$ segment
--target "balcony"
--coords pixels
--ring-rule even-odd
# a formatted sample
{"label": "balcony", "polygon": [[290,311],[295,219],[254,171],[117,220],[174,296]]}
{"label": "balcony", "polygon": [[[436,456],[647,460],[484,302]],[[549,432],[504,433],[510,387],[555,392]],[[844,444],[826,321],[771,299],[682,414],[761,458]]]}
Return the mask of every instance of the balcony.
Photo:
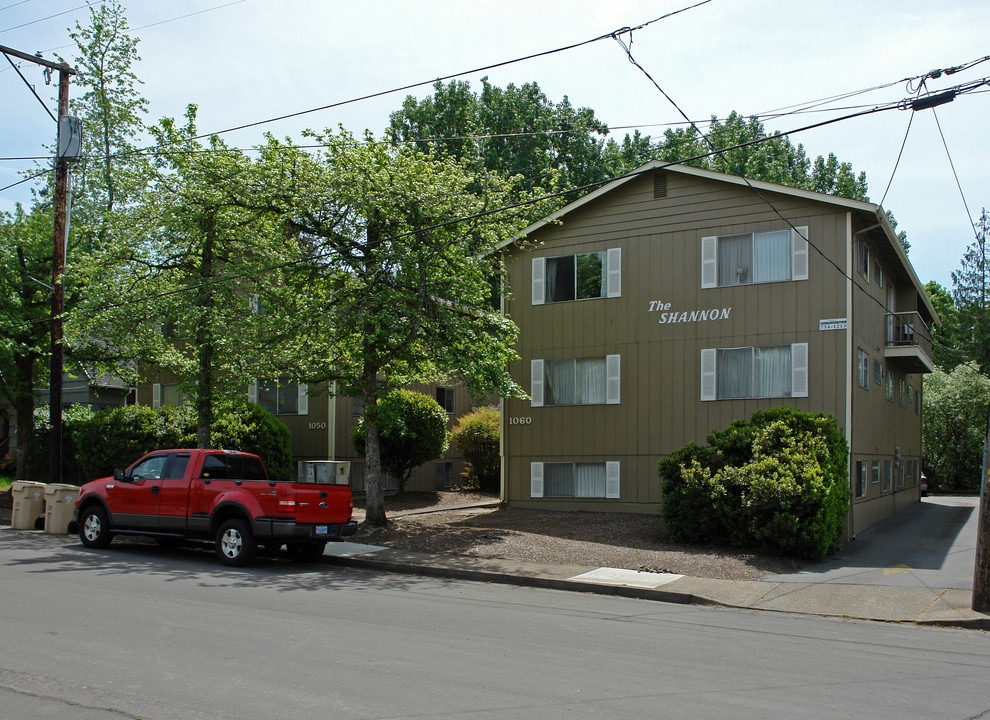
{"label": "balcony", "polygon": [[931,332],[918,312],[902,312],[900,313],[887,313],[886,318],[886,340],[885,357],[905,373],[930,373],[934,371],[934,365],[932,359],[932,341]]}

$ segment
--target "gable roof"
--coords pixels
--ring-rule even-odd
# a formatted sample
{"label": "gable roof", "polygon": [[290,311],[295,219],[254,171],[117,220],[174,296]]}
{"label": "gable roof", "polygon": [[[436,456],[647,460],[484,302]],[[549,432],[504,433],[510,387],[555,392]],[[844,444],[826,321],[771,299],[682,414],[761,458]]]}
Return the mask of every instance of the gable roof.
{"label": "gable roof", "polygon": [[923,286],[908,258],[886,213],[880,205],[743,177],[715,172],[681,164],[654,160],[594,190],[529,226],[516,235],[500,244],[497,250],[503,250],[582,207],[596,201],[644,175],[660,170],[753,189],[757,191],[771,192],[813,202],[826,204],[861,214],[867,219],[874,221],[870,228],[880,230],[886,242],[885,255],[896,259],[915,287],[921,301],[935,323],[941,322]]}

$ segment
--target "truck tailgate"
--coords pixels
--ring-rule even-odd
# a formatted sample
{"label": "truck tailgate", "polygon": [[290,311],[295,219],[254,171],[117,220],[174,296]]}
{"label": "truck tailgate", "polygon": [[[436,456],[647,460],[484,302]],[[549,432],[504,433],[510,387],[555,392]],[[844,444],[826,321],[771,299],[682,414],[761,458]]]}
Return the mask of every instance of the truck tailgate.
{"label": "truck tailgate", "polygon": [[292,492],[296,500],[296,523],[304,525],[346,524],[351,518],[353,506],[351,490],[347,485],[292,483]]}

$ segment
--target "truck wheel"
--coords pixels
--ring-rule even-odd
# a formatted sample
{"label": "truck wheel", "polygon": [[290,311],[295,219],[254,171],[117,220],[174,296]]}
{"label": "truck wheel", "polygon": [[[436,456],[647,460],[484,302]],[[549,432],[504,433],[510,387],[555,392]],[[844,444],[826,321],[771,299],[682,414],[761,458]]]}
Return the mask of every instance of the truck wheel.
{"label": "truck wheel", "polygon": [[287,547],[290,558],[298,562],[307,563],[312,563],[317,561],[323,556],[326,546],[326,542],[308,542],[306,543],[290,543]]}
{"label": "truck wheel", "polygon": [[222,563],[231,566],[243,566],[247,564],[254,558],[257,548],[257,544],[247,523],[243,519],[234,518],[225,521],[221,524],[217,533],[215,542],[216,552]]}
{"label": "truck wheel", "polygon": [[110,530],[106,512],[100,505],[90,505],[81,513],[79,521],[79,536],[83,545],[90,548],[101,549],[106,548],[111,542],[113,537]]}

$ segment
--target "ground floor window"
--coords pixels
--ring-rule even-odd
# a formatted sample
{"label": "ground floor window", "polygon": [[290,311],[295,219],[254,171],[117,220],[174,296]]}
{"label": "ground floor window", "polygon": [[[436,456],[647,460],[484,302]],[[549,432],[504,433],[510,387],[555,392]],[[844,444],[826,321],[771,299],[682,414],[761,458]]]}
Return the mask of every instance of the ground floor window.
{"label": "ground floor window", "polygon": [[857,498],[863,498],[867,496],[868,478],[868,461],[856,461],[855,466],[855,490]]}
{"label": "ground floor window", "polygon": [[249,401],[257,403],[270,412],[276,415],[308,415],[308,385],[292,381],[286,378],[281,378],[276,380],[266,380],[260,379],[254,384],[249,387],[248,395]]}
{"label": "ground floor window", "polygon": [[618,498],[620,489],[619,482],[619,462],[598,462],[594,463],[576,462],[533,462],[531,466],[531,497],[538,498]]}

